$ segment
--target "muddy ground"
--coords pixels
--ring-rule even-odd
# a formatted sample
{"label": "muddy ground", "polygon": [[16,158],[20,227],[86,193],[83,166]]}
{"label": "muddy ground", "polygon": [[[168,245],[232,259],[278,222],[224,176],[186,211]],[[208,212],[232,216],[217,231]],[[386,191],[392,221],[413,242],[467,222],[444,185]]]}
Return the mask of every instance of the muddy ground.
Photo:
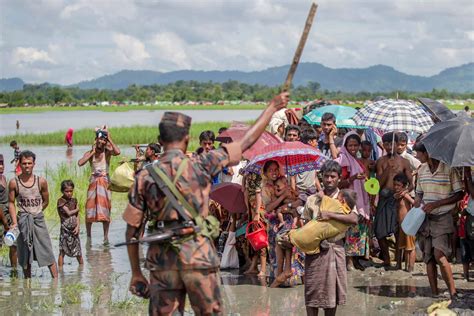
{"label": "muddy ground", "polygon": [[[102,228],[100,224],[93,224],[93,242],[86,243],[85,232],[81,232],[84,267],[79,267],[75,259],[66,258],[64,267],[57,281],[52,281],[48,269],[33,266],[33,278],[29,281],[24,280],[20,271],[17,278],[7,266],[7,252],[3,248],[0,266],[0,315],[68,315],[75,314],[88,315],[147,315],[147,301],[132,297],[128,291],[128,286],[130,269],[125,248],[102,245]],[[338,309],[338,315],[423,315],[429,305],[444,298],[432,299],[423,264],[418,263],[415,272],[411,274],[401,271],[385,271],[379,268],[370,267],[363,272],[355,271],[349,273],[349,291],[347,304]],[[269,281],[240,275],[238,271],[222,271],[222,289],[226,315],[305,315],[303,285],[290,288],[269,289],[267,285]],[[454,268],[455,283],[463,297],[456,310],[465,315],[474,315],[474,282],[469,283],[464,281],[461,276],[462,266],[458,263]],[[123,241],[125,225],[117,215],[111,225],[110,238],[112,243]],[[57,255],[58,241],[58,223],[49,223],[53,245]],[[446,292],[446,287],[440,277],[441,293]],[[187,314],[192,314],[189,304],[186,305]]]}

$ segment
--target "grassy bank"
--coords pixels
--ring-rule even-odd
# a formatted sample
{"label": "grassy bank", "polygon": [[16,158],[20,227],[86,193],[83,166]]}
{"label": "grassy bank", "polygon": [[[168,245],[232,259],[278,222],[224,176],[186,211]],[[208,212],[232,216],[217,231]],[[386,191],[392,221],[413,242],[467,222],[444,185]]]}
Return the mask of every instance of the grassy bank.
{"label": "grassy bank", "polygon": [[[256,110],[263,109],[266,105],[250,104],[239,104],[235,105],[171,105],[167,106],[149,105],[123,106],[90,106],[64,107],[42,106],[20,107],[4,108],[0,110],[0,114],[33,113],[56,111],[63,111],[67,112],[72,111],[92,111],[115,112],[124,112],[134,110],[208,110]],[[297,107],[295,105],[291,107]]]}
{"label": "grassy bank", "polygon": [[[157,141],[158,130],[158,126],[132,126],[130,127],[114,127],[110,128],[111,135],[114,142],[119,145],[126,145],[150,143]],[[37,134],[30,133],[6,136],[0,137],[0,143],[8,144],[11,140],[15,139],[20,144],[43,145],[61,145],[65,144],[64,139],[66,131]],[[219,127],[227,127],[231,124],[228,122],[207,122],[203,123],[193,123],[190,130],[191,142],[190,140],[189,150],[194,150],[199,146],[198,142],[199,134],[205,130],[212,130],[217,134]],[[93,145],[95,134],[91,128],[86,129],[79,129],[74,132],[74,145]]]}
{"label": "grassy bank", "polygon": [[[56,111],[62,112],[79,111],[91,111],[114,112],[125,112],[135,110],[178,110],[176,111],[185,110],[258,110],[263,109],[266,105],[254,104],[219,105],[213,104],[215,105],[165,105],[167,106],[149,105],[123,106],[87,106],[68,107],[38,106],[22,107],[4,108],[0,109],[0,115],[5,114],[37,113]],[[474,109],[474,104],[454,104],[446,106],[452,110],[463,110],[466,105]],[[351,104],[350,107],[362,107],[362,104]],[[288,107],[293,108],[301,107],[299,105],[293,104]]]}

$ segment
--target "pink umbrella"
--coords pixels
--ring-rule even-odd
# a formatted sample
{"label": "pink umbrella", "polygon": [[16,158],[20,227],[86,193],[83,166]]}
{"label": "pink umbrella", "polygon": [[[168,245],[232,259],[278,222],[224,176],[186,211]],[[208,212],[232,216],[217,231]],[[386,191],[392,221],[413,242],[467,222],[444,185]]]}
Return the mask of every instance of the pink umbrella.
{"label": "pink umbrella", "polygon": [[232,183],[222,183],[214,186],[210,194],[210,198],[218,203],[227,210],[232,213],[244,213],[248,210],[245,204],[244,194],[242,190],[242,186],[238,184]]}
{"label": "pink umbrella", "polygon": [[[216,140],[224,143],[234,142],[238,141],[243,138],[246,133],[250,128],[248,125],[241,123],[237,123],[232,126],[227,130],[218,135]],[[281,143],[282,142],[279,138],[274,135],[266,131],[262,133],[262,134],[253,146],[251,147],[243,153],[243,157],[249,160],[253,158],[258,150],[269,145]]]}

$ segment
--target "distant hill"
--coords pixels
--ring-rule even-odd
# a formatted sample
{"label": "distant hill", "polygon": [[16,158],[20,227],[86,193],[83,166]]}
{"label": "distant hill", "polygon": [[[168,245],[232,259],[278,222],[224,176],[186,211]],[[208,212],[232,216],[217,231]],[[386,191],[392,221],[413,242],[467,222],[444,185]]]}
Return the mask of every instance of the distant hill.
{"label": "distant hill", "polygon": [[22,79],[18,78],[10,78],[6,79],[0,79],[0,92],[8,92],[18,90],[22,90],[25,83],[24,83]]}
{"label": "distant hill", "polygon": [[[398,90],[411,91],[430,91],[434,88],[445,89],[455,92],[474,92],[474,62],[457,67],[446,69],[439,74],[431,77],[409,75],[398,71],[391,67],[382,65],[371,66],[367,68],[353,69],[349,68],[333,69],[317,63],[301,63],[298,68],[293,82],[294,86],[305,85],[311,81],[320,83],[322,89],[327,89],[331,91],[357,92],[361,91],[374,92],[382,92]],[[175,71],[166,73],[150,71],[128,70],[121,71],[115,74],[105,76],[89,81],[84,81],[74,85],[86,89],[94,88],[107,89],[118,89],[125,88],[132,84],[143,85],[174,83],[179,80],[193,80],[203,82],[211,81],[216,82],[224,82],[230,80],[236,80],[244,83],[274,86],[282,84],[286,76],[289,66],[267,68],[266,70],[249,72],[233,71],[199,71],[189,70]]]}
{"label": "distant hill", "polygon": [[[398,90],[403,91],[414,91],[419,92],[430,91],[434,88],[439,89],[446,89],[453,92],[474,92],[474,63],[467,64],[447,69],[434,76],[429,77],[410,75],[400,72],[390,66],[378,65],[360,69],[347,68],[333,69],[318,63],[300,63],[293,82],[294,86],[305,85],[311,81],[320,83],[322,89],[333,91],[354,92],[364,91],[371,92],[385,92]],[[100,77],[89,81],[83,81],[70,86],[78,87],[82,89],[110,89],[115,90],[125,88],[132,84],[141,85],[164,84],[172,83],[181,80],[188,81],[193,80],[201,82],[211,81],[220,83],[230,80],[234,80],[244,83],[274,86],[281,85],[286,77],[289,66],[274,67],[259,71],[248,72],[236,71],[204,71],[186,70],[174,71],[166,73],[146,70],[123,70],[117,73]],[[23,85],[22,79],[0,79],[0,91],[4,90],[3,81],[19,80]],[[17,85],[15,89],[21,89],[22,85]]]}

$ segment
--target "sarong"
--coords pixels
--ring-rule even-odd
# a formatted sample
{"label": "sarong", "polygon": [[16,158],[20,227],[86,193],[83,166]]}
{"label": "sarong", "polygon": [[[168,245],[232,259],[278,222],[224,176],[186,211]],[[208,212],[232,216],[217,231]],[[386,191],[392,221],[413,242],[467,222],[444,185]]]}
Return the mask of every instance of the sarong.
{"label": "sarong", "polygon": [[42,212],[36,215],[25,212],[18,213],[19,218],[18,225],[20,232],[17,240],[18,258],[19,263],[25,270],[35,259],[38,263],[39,267],[48,266],[52,265],[55,261],[50,236],[45,222],[43,213]]}
{"label": "sarong", "polygon": [[111,193],[108,189],[109,182],[107,176],[101,175],[92,175],[90,179],[90,184],[88,190],[86,206],[86,222],[110,222],[111,202]]}
{"label": "sarong", "polygon": [[79,235],[75,235],[74,231],[77,225],[77,219],[74,215],[64,220],[61,224],[60,234],[59,239],[59,250],[63,252],[66,256],[73,257],[77,257],[82,255],[80,242]]}
{"label": "sarong", "polygon": [[376,238],[380,240],[381,239],[389,236],[397,232],[397,202],[392,191],[388,189],[384,189],[380,191],[379,200],[374,221],[374,233]]}
{"label": "sarong", "polygon": [[346,303],[347,283],[347,278],[345,252],[342,240],[335,243],[329,243],[329,248],[325,249],[321,246],[321,252],[315,255],[306,255],[305,262],[305,282],[304,286],[305,298],[305,305],[308,307],[328,309],[326,308],[334,308],[338,305],[342,305]]}
{"label": "sarong", "polygon": [[420,248],[423,253],[423,262],[426,263],[434,259],[434,249],[437,249],[442,252],[445,256],[449,258],[452,252],[451,239],[452,235],[454,232],[453,218],[450,212],[440,215],[427,215],[417,234],[417,238]]}

